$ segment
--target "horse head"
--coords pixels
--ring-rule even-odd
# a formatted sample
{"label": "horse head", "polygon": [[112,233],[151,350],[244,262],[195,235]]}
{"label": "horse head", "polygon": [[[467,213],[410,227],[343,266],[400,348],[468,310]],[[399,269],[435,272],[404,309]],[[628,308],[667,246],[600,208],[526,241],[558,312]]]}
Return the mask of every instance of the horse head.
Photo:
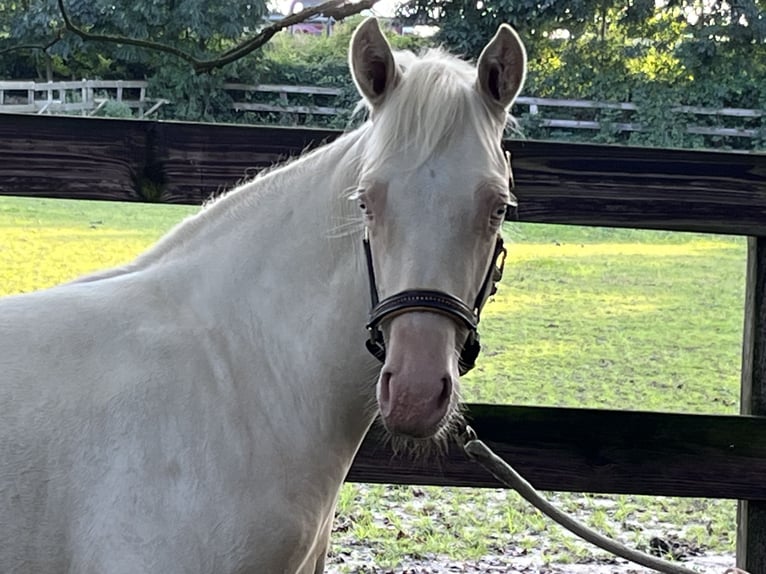
{"label": "horse head", "polygon": [[501,225],[515,208],[509,164],[501,143],[510,107],[524,83],[527,53],[513,28],[503,24],[482,52],[476,67],[435,49],[419,57],[394,54],[374,18],[361,24],[351,39],[350,64],[355,82],[370,111],[369,138],[362,152],[360,183],[354,197],[364,217],[366,252],[372,302],[369,348],[383,363],[377,385],[377,399],[382,421],[391,433],[420,439],[442,434],[458,411],[460,374],[471,367],[478,350],[476,327],[480,311],[494,284],[495,260],[503,251],[499,236]]}

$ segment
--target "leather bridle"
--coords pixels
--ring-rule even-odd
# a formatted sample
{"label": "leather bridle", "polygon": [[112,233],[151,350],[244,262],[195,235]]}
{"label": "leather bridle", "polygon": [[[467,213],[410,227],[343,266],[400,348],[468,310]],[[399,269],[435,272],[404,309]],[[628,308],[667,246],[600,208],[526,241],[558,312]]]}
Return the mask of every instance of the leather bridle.
{"label": "leather bridle", "polygon": [[[437,290],[421,289],[407,289],[380,301],[377,287],[368,230],[366,228],[363,243],[368,273],[371,305],[367,327],[369,334],[366,346],[370,353],[383,363],[386,356],[385,342],[380,326],[385,321],[407,312],[420,311],[434,312],[448,317],[467,329],[468,335],[460,350],[458,369],[461,376],[473,368],[481,349],[478,330],[481,311],[488,298],[496,292],[496,283],[502,279],[506,253],[502,237],[497,235],[493,255],[483,281],[473,305],[469,306],[459,298],[449,293]],[[515,206],[509,204],[505,217],[506,222],[516,220]]]}

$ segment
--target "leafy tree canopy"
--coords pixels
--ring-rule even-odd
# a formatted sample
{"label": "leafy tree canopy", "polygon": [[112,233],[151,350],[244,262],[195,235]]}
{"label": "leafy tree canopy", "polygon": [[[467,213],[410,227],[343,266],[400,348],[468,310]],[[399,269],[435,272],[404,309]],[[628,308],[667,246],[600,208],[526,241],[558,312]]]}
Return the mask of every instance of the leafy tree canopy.
{"label": "leafy tree canopy", "polygon": [[80,58],[80,67],[87,68],[86,59],[97,54],[102,58],[119,60],[124,63],[139,62],[151,67],[164,65],[167,55],[186,62],[198,73],[207,72],[239,60],[267,42],[281,29],[319,13],[341,19],[373,5],[376,0],[364,0],[353,4],[339,0],[331,0],[270,24],[263,17],[268,13],[265,0],[235,0],[211,3],[207,0],[169,0],[165,2],[146,0],[22,0],[18,2],[0,2],[0,54],[24,50],[36,50],[49,59],[58,58],[65,62]]}
{"label": "leafy tree canopy", "polygon": [[634,94],[650,85],[686,91],[693,103],[705,101],[745,107],[761,107],[766,101],[766,0],[711,1],[685,0],[666,0],[664,5],[648,0],[412,0],[400,8],[400,17],[407,22],[440,26],[437,40],[457,52],[475,58],[501,22],[511,23],[522,34],[530,56],[530,72],[526,92],[538,96],[604,98],[631,101]]}

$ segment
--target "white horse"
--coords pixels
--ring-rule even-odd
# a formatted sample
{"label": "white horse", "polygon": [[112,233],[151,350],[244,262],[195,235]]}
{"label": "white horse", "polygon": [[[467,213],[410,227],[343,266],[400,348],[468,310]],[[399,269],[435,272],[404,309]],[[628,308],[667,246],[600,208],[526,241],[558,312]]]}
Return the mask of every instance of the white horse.
{"label": "white horse", "polygon": [[[371,120],[328,145],[242,185],[180,225],[132,264],[47,290],[0,300],[0,573],[163,573],[322,573],[337,493],[367,430],[378,414],[391,434],[422,438],[442,434],[456,414],[460,353],[472,333],[475,309],[461,302],[483,302],[497,233],[513,200],[501,139],[508,109],[524,82],[527,55],[515,31],[503,25],[481,55],[477,68],[438,51],[395,59],[374,18],[361,24],[350,43],[350,62],[357,87],[370,108]],[[371,292],[382,300],[370,317]],[[364,349],[367,338],[384,365]]]}

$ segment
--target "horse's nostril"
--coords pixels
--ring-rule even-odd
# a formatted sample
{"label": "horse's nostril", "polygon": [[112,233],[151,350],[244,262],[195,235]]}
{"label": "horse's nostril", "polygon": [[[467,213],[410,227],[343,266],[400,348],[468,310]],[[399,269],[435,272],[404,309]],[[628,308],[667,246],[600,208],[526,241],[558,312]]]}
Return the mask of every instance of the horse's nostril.
{"label": "horse's nostril", "polygon": [[442,390],[440,395],[438,399],[438,403],[439,407],[443,407],[445,404],[449,404],[452,394],[452,376],[446,375],[441,379],[442,385]]}
{"label": "horse's nostril", "polygon": [[380,405],[386,410],[388,409],[390,402],[390,384],[392,375],[390,371],[383,371],[380,376],[378,392],[378,397]]}

